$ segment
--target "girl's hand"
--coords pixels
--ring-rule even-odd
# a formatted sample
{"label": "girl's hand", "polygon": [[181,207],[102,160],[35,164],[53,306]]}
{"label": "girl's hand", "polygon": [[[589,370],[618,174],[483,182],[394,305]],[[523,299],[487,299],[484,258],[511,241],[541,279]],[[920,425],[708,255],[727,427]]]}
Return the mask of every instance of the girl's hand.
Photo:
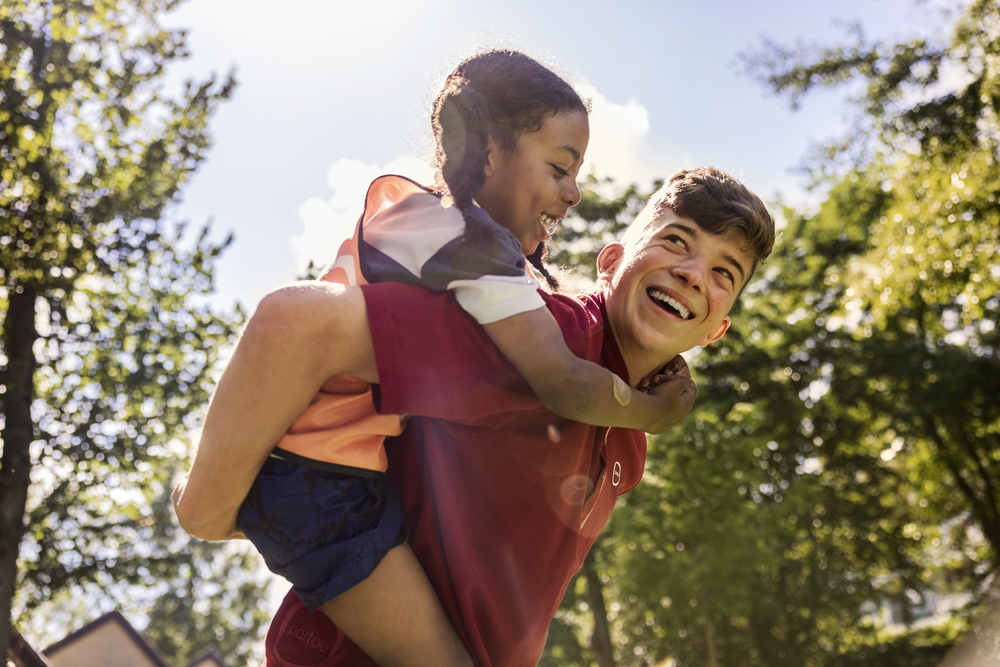
{"label": "girl's hand", "polygon": [[671,428],[680,424],[693,407],[697,392],[697,388],[690,375],[690,371],[683,357],[678,355],[663,368],[662,372],[640,382],[639,388],[663,401],[662,417],[650,433],[662,433]]}
{"label": "girl's hand", "polygon": [[680,377],[691,377],[690,370],[685,360],[681,355],[677,355],[661,369],[660,373],[643,379],[638,386],[640,390],[648,392],[671,378]]}

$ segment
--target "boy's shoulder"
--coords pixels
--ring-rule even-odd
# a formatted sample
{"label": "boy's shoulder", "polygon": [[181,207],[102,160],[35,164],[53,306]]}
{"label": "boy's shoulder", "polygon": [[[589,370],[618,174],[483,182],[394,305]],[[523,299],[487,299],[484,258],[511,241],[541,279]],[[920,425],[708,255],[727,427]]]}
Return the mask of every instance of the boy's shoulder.
{"label": "boy's shoulder", "polygon": [[[579,356],[592,360],[591,355],[599,354],[607,328],[606,314],[603,291],[596,291],[569,295],[540,291],[547,306],[559,325],[565,340],[573,352]],[[585,356],[578,346],[595,347]]]}
{"label": "boy's shoulder", "polygon": [[568,319],[579,319],[584,326],[591,327],[603,327],[606,317],[604,292],[596,290],[572,294],[541,292],[546,303],[550,310],[563,316]]}
{"label": "boy's shoulder", "polygon": [[[617,341],[610,326],[607,313],[605,295],[603,291],[595,289],[589,292],[571,295],[542,293],[546,305],[557,321],[568,347],[576,356],[601,365],[620,376],[627,378],[628,372]],[[625,433],[631,429],[620,429]]]}

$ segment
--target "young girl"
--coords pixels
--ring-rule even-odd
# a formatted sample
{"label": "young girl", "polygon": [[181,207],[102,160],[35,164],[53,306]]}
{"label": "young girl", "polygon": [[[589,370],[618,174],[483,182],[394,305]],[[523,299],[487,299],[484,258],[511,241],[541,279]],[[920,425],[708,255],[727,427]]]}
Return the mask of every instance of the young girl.
{"label": "young girl", "polygon": [[[588,107],[568,83],[529,57],[512,51],[489,51],[467,59],[452,72],[434,104],[433,119],[440,183],[433,191],[398,176],[380,177],[370,187],[355,236],[347,241],[322,279],[349,284],[385,281],[415,282],[437,290],[453,290],[458,301],[480,324],[549,410],[568,420],[662,432],[687,411],[657,392],[638,392],[608,370],[573,356],[537,291],[538,285],[525,266],[525,254],[547,278],[539,253],[552,228],[581,197],[575,181],[589,140]],[[220,453],[227,426],[215,422],[211,408],[189,478],[174,493],[180,519],[192,534],[213,539],[247,535],[272,570],[286,577],[306,606],[322,609],[352,640],[381,665],[468,665],[472,663],[407,543],[406,519],[392,489],[382,483],[386,465],[383,438],[400,433],[406,418],[376,413],[369,384],[344,375],[331,378],[291,426],[274,449],[264,438],[241,449],[239,462]],[[209,486],[224,498],[212,523],[186,520],[181,500]],[[212,404],[225,400],[227,379],[224,373]],[[232,508],[241,501],[234,533]],[[552,423],[549,435],[558,438],[558,426]],[[414,373],[419,373],[420,359],[413,359]],[[251,467],[257,479],[246,481]]]}

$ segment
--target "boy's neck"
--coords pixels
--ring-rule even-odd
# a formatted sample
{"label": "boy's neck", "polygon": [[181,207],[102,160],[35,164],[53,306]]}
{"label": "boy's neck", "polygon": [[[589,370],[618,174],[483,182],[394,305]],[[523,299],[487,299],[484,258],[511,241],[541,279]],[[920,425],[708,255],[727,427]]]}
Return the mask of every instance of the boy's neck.
{"label": "boy's neck", "polygon": [[680,352],[659,350],[649,351],[638,349],[626,342],[619,336],[613,323],[609,322],[614,337],[628,373],[628,381],[631,386],[636,387],[641,380],[659,374],[663,367]]}

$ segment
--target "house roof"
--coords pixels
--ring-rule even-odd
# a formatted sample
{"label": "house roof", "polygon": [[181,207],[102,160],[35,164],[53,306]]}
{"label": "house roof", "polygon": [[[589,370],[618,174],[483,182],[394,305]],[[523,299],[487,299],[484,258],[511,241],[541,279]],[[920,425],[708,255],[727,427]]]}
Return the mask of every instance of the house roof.
{"label": "house roof", "polygon": [[198,656],[189,662],[185,667],[226,667],[221,657],[213,647],[205,650]]}
{"label": "house roof", "polygon": [[151,667],[171,667],[157,650],[142,633],[138,632],[118,611],[112,611],[102,616],[47,648],[43,652],[44,656],[53,664],[63,662],[58,657],[74,645],[91,638],[110,624],[114,624],[127,635],[134,647],[148,662]]}

